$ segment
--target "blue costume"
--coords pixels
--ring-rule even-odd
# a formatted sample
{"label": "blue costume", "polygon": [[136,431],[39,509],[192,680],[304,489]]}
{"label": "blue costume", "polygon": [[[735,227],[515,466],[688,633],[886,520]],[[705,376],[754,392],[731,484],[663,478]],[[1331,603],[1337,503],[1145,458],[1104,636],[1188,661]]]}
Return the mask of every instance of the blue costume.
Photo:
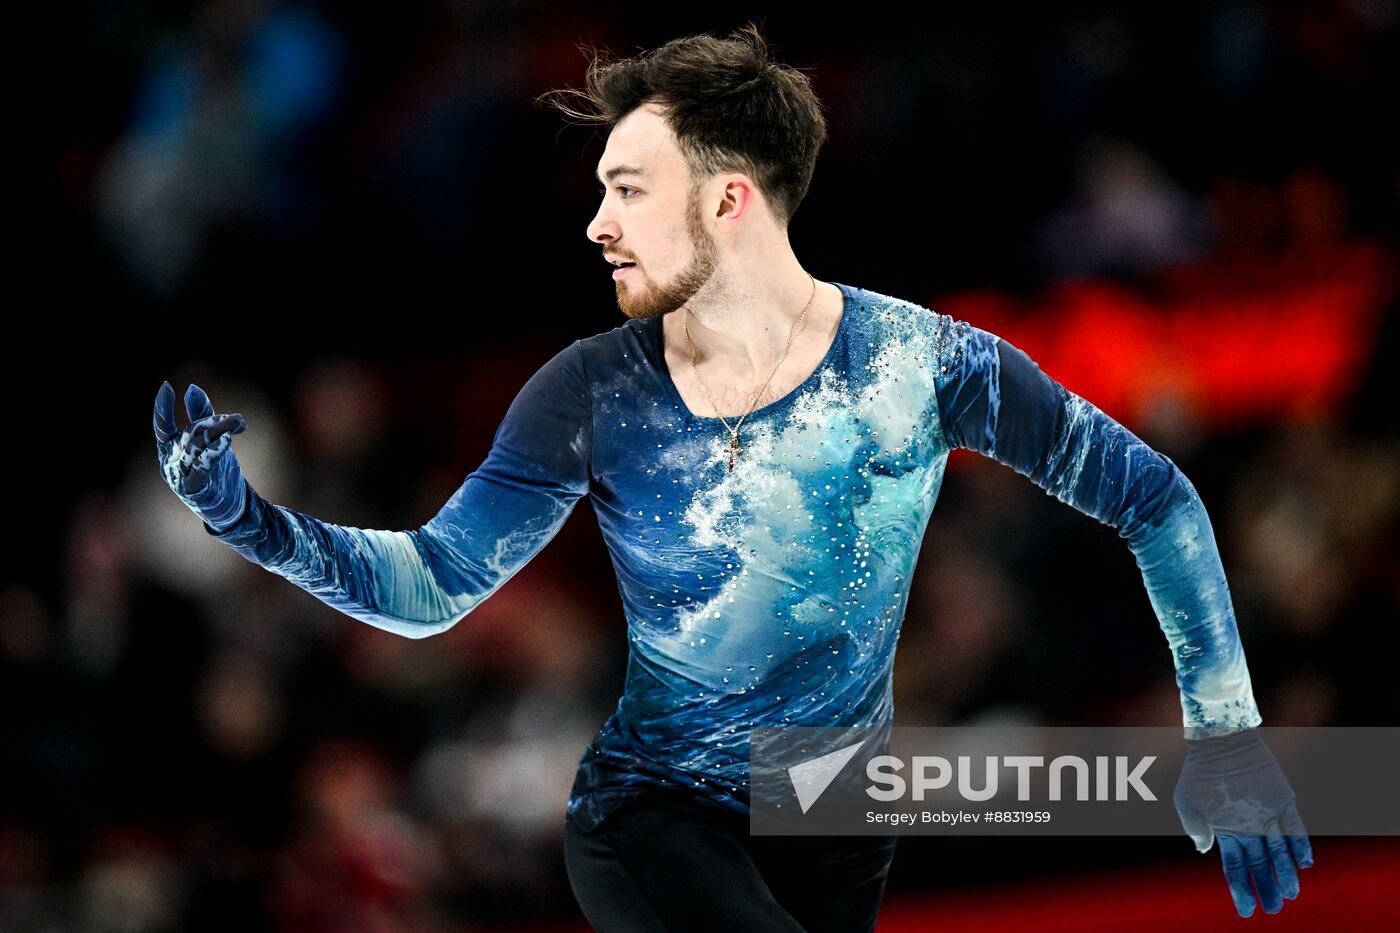
{"label": "blue costume", "polygon": [[[595,908],[613,905],[615,882],[635,894],[636,877],[616,878],[616,838],[592,832],[623,802],[647,793],[721,809],[729,821],[749,811],[748,736],[754,726],[868,726],[890,722],[893,655],[914,566],[951,449],[964,446],[1008,465],[1060,500],[1116,529],[1133,553],[1174,658],[1189,749],[1174,798],[1184,828],[1203,853],[1216,837],[1236,910],[1249,917],[1257,900],[1270,914],[1299,892],[1297,869],[1312,865],[1311,847],[1289,786],[1264,742],[1213,532],[1196,490],[1172,463],[1089,403],[1046,376],[1024,353],[993,334],[909,302],[840,284],[845,303],[836,338],[816,370],[795,390],[744,419],[745,449],[731,471],[723,422],[688,411],[665,367],[660,319],[632,321],[561,350],[528,381],[511,405],[486,458],[431,520],[413,531],[379,531],[330,524],[262,499],[244,478],[230,442],[247,427],[240,414],[219,415],[198,385],[184,395],[190,426],[176,427],[172,386],[160,386],[153,417],[161,475],[212,536],[351,616],[409,638],[449,629],[513,575],[557,533],[581,496],[589,493],[615,567],[629,632],[629,666],[623,697],[580,762],[569,806],[568,840]],[[665,811],[678,829],[703,825],[686,805]],[[627,837],[646,845],[649,829],[638,823]],[[651,894],[667,898],[664,867]],[[834,847],[824,857],[862,866]],[[738,867],[736,883],[765,886]]]}
{"label": "blue costume", "polygon": [[614,806],[646,787],[684,793],[734,812],[748,812],[748,730],[754,726],[870,725],[891,720],[893,655],[918,554],[952,448],[973,449],[1019,471],[1056,498],[1114,528],[1132,550],[1174,659],[1186,727],[1246,729],[1260,722],[1209,517],[1191,483],[1170,460],[1042,372],[1025,353],[988,332],[901,299],[840,284],[845,306],[834,342],[818,367],[794,392],[749,414],[741,427],[743,447],[731,471],[727,465],[728,432],[718,418],[693,414],[681,399],[663,361],[661,319],[634,320],[565,347],[529,379],[509,408],[486,459],[427,523],[409,532],[336,526],[262,499],[249,485],[237,520],[205,529],[246,557],[358,620],[416,639],[448,630],[516,573],[557,533],[581,497],[589,494],[615,568],[629,634],[630,657],[623,697],[581,760],[568,811],[582,827],[597,826]]}
{"label": "blue costume", "polygon": [[1175,660],[1185,725],[1246,728],[1260,723],[1210,522],[1191,482],[1164,456],[1044,373],[1019,349],[979,328],[884,294],[840,285],[846,302],[835,340],[816,370],[789,395],[754,411],[743,424],[743,450],[729,472],[726,431],[718,419],[690,413],[665,368],[659,317],[572,342],[534,375],[511,404],[487,457],[428,523],[413,531],[376,531],[330,524],[264,500],[249,486],[243,516],[213,536],[353,618],[410,638],[449,629],[511,577],[557,533],[581,496],[590,495],[615,567],[629,632],[630,657],[623,697],[583,757],[567,810],[587,828],[646,783],[683,790],[741,814],[748,810],[748,735],[750,726],[864,726],[890,720],[895,646],[920,545],[952,450],[964,446],[1010,466],[1062,501],[1116,529],[1134,554]]}

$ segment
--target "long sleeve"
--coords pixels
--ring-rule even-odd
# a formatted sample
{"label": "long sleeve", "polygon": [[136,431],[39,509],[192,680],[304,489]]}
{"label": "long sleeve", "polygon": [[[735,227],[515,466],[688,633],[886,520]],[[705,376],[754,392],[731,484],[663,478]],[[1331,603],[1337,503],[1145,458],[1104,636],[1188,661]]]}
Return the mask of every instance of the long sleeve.
{"label": "long sleeve", "polygon": [[538,370],[517,394],[498,429],[487,457],[428,522],[413,531],[371,530],[331,524],[263,499],[250,485],[247,508],[238,521],[220,533],[205,523],[205,530],[254,563],[280,575],[340,611],[375,626],[414,639],[446,631],[511,578],[556,535],[589,485],[592,438],[592,407],[580,341],[575,341]]}
{"label": "long sleeve", "polygon": [[963,447],[988,456],[1030,478],[1048,494],[1111,527],[1126,540],[1144,577],[1148,598],[1172,650],[1186,727],[1240,729],[1261,724],[1211,523],[1195,488],[1175,464],[1094,406],[1047,376],[1024,352],[995,335],[940,313],[935,324],[935,383],[940,421],[948,448]]}

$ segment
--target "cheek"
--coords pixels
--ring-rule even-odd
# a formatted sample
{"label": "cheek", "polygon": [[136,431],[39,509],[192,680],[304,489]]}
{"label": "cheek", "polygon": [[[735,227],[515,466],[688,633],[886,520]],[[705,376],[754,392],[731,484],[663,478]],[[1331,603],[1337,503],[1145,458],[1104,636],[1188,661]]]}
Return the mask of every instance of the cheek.
{"label": "cheek", "polygon": [[639,271],[651,278],[664,278],[668,275],[681,269],[689,262],[693,255],[688,229],[683,218],[679,220],[668,218],[660,223],[650,217],[633,216],[629,218],[624,234],[624,240],[630,239],[632,245],[636,247],[631,253],[639,263]]}
{"label": "cheek", "polygon": [[689,239],[684,229],[669,228],[649,241],[648,255],[650,259],[648,265],[651,270],[662,275],[681,270],[689,263],[693,255],[689,245]]}

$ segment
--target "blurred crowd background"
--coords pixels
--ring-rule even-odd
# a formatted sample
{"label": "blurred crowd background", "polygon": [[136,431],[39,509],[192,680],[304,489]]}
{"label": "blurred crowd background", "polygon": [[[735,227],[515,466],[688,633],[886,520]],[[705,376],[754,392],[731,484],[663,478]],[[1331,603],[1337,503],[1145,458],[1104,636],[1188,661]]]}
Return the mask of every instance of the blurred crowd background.
{"label": "blurred crowd background", "polygon": [[[805,69],[828,108],[831,135],[790,236],[814,275],[917,301],[1000,333],[1174,460],[1195,483],[1212,517],[1266,725],[1397,725],[1400,469],[1395,383],[1400,174],[1394,131],[1400,7],[1394,0],[1044,5],[1032,14],[990,3],[906,12],[862,2],[846,20],[718,2],[697,10],[457,0],[387,7],[224,0],[191,4],[107,0],[66,9],[37,41],[50,56],[40,87],[35,260],[17,270],[40,286],[12,326],[6,558],[0,588],[4,795],[0,795],[0,929],[436,931],[583,927],[562,867],[562,815],[576,762],[620,692],[627,644],[614,575],[587,501],[536,560],[450,632],[414,642],[354,621],[213,541],[159,478],[150,420],[157,387],[195,383],[250,424],[235,444],[250,481],[270,500],[337,524],[406,530],[422,525],[481,460],[514,393],[561,346],[623,323],[598,246],[586,240],[604,137],[532,102],[545,89],[582,85],[586,45],[626,55],[692,32],[722,33],[754,16],[785,61]],[[1170,657],[1126,542],[1004,467],[956,452],[925,541],[898,653],[896,719],[907,726],[1011,719],[1059,725],[1180,723]],[[1210,878],[1211,909],[1230,918],[1226,887],[1182,839],[903,839],[890,882],[889,908],[939,894],[1183,862]],[[1133,340],[1132,366],[1114,365],[1107,326]]]}

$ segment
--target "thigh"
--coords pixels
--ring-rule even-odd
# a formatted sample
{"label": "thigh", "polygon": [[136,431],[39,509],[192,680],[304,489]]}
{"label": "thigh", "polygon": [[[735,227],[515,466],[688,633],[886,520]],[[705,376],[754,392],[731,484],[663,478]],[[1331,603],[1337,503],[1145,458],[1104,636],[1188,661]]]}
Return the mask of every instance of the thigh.
{"label": "thigh", "polygon": [[754,836],[751,845],[757,864],[776,900],[810,933],[868,933],[874,929],[896,843],[896,836]]}
{"label": "thigh", "polygon": [[612,815],[597,831],[585,832],[566,820],[565,857],[570,884],[586,918],[598,933],[637,933],[699,931],[806,933],[775,899],[739,837],[720,820],[681,802],[635,803]]}

